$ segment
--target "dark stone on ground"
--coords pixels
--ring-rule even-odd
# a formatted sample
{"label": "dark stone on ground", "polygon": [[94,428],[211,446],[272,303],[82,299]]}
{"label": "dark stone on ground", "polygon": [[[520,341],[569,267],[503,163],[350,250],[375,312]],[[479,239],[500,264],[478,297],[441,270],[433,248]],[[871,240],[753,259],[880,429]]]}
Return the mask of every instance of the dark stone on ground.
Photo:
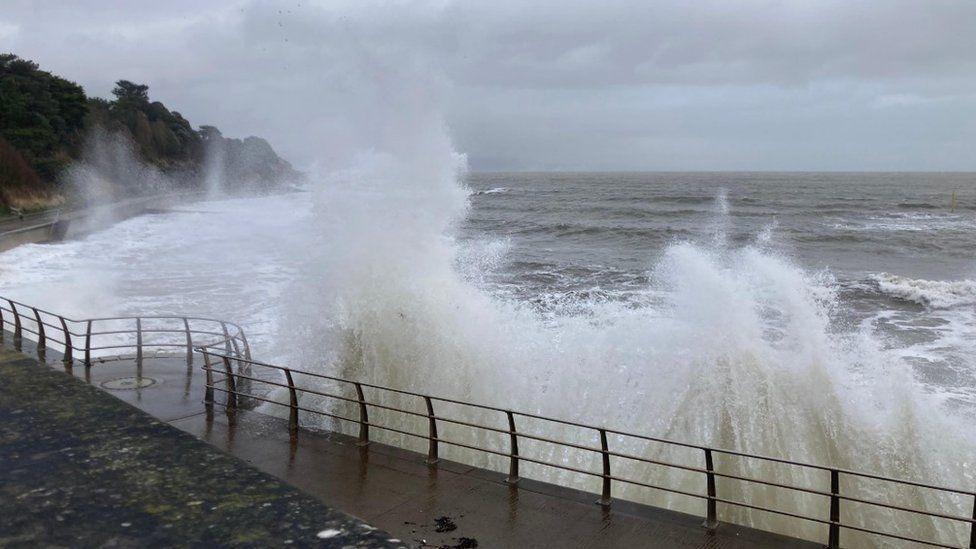
{"label": "dark stone on ground", "polygon": [[435,519],[435,532],[441,533],[453,531],[457,529],[457,526],[450,517],[443,516]]}

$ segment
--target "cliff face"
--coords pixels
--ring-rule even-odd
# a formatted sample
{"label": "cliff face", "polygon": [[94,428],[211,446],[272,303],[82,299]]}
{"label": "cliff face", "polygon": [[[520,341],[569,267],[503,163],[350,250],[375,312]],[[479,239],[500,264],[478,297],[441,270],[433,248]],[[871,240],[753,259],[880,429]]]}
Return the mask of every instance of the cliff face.
{"label": "cliff face", "polygon": [[0,136],[0,209],[13,207],[20,209],[39,209],[62,204],[64,199],[55,186],[49,182],[42,180],[21,153],[4,138]]}
{"label": "cliff face", "polygon": [[202,140],[187,120],[177,112],[171,112],[160,102],[148,102],[148,95],[145,100],[119,100],[112,102],[97,99],[89,100],[89,126],[100,126],[111,133],[120,134],[131,140],[143,160],[166,171],[190,170],[199,165],[203,158]]}
{"label": "cliff face", "polygon": [[302,175],[293,168],[290,163],[278,156],[267,141],[259,137],[252,136],[242,139],[226,138],[213,126],[202,126],[200,133],[203,139],[204,150],[208,158],[206,165],[208,171],[217,168],[222,177],[224,187],[245,186],[250,188],[266,186],[271,182],[292,182],[300,180]]}
{"label": "cliff face", "polygon": [[[71,192],[64,180],[71,167],[85,156],[86,143],[107,135],[134,151],[138,160],[179,182],[182,187],[204,187],[208,170],[219,170],[224,191],[240,187],[272,186],[300,179],[301,175],[275,153],[265,140],[255,137],[242,140],[226,138],[213,126],[202,126],[198,131],[178,112],[170,110],[159,101],[149,101],[148,86],[120,80],[113,91],[114,100],[86,97],[81,86],[41,70],[35,63],[4,53],[0,58],[0,207],[35,208],[62,202]],[[144,187],[129,181],[111,181],[117,192],[113,195],[138,194]]]}

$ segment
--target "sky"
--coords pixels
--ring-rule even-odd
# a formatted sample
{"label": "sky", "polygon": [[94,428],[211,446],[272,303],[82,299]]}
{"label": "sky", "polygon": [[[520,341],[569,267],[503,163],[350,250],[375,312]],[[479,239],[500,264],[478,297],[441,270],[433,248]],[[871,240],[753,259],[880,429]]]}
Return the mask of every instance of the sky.
{"label": "sky", "polygon": [[90,95],[108,97],[114,81],[122,78],[150,85],[150,95],[199,125],[216,124],[227,136],[261,135],[295,165],[334,164],[351,151],[369,148],[401,95],[419,95],[435,106],[458,151],[465,154],[472,171],[597,170],[976,171],[976,3],[971,0],[719,1],[536,1],[328,2],[87,0],[83,2],[1,0],[0,51],[13,52],[82,85]]}

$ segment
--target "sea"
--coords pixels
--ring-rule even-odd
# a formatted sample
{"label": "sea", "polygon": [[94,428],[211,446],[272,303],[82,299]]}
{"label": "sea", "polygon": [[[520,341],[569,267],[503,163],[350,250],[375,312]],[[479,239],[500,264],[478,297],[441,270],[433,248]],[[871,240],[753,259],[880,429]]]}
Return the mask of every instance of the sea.
{"label": "sea", "polygon": [[[217,198],[119,222],[105,230],[56,243],[25,245],[0,255],[0,295],[79,317],[127,314],[191,314],[224,318],[244,326],[257,358],[368,381],[684,441],[971,489],[976,485],[974,472],[976,403],[976,173],[468,173],[447,169],[405,170],[394,162],[377,162],[361,169],[315,177],[295,192]],[[844,518],[862,525],[961,543],[969,536],[965,525],[849,504]],[[726,480],[718,488],[731,496],[805,513],[826,513],[824,500]],[[878,486],[857,486],[860,494],[968,516],[972,500]],[[760,512],[722,508],[722,518],[817,540],[824,529]],[[824,489],[821,473],[722,461],[729,470]],[[700,477],[621,463],[622,476],[699,491]],[[702,514],[699,501],[623,485],[616,497]],[[598,492],[595,480],[526,464],[524,475]],[[612,440],[625,452],[677,460],[701,460],[643,442]],[[523,448],[576,467],[593,467],[595,457],[531,445]],[[504,459],[459,448],[446,450],[446,457],[504,471]],[[540,425],[541,434],[592,445],[593,434]],[[852,546],[880,546],[876,539],[851,533],[844,540]],[[417,444],[390,434],[390,443]],[[484,436],[447,431],[459,439]]]}
{"label": "sea", "polygon": [[883,349],[895,351],[916,376],[937,391],[955,393],[959,403],[976,404],[970,388],[976,386],[976,175],[961,173],[492,173],[471,175],[472,208],[460,231],[466,241],[502,241],[509,244],[503,261],[483,278],[492,293],[532,304],[541,315],[586,314],[595,303],[620,303],[636,309],[657,306],[667,301],[667,291],[656,282],[654,268],[675,245],[693,244],[720,256],[742,249],[758,250],[820,280],[833,295],[829,313],[831,332],[871,327]]}

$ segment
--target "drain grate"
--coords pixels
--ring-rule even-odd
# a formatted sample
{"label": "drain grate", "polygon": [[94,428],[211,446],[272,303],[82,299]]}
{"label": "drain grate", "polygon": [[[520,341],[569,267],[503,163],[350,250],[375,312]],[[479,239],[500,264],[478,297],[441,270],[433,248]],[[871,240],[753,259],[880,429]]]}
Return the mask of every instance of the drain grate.
{"label": "drain grate", "polygon": [[129,390],[145,388],[156,384],[158,380],[147,377],[122,377],[103,382],[99,385],[103,388],[111,390]]}

